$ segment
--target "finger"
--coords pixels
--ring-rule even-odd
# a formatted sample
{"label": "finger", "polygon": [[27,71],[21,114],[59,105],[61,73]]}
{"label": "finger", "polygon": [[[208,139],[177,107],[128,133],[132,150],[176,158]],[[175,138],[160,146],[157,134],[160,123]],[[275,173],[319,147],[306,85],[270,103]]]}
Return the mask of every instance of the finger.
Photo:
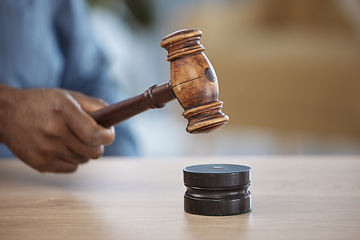
{"label": "finger", "polygon": [[68,173],[76,171],[78,164],[75,163],[71,163],[64,161],[60,158],[55,158],[51,156],[45,156],[48,154],[44,154],[40,151],[34,151],[26,155],[26,157],[21,157],[21,155],[18,155],[22,161],[32,168],[42,173],[49,172],[64,173]]}
{"label": "finger", "polygon": [[76,164],[80,164],[84,163],[88,161],[89,157],[77,153],[73,151],[69,146],[75,141],[80,143],[73,147],[75,148],[81,144],[83,145],[79,139],[66,128],[66,126],[64,126],[58,130],[62,129],[62,131],[55,135],[51,135],[46,137],[47,144],[41,144],[38,148],[38,155],[41,156],[45,159],[51,159],[55,157],[61,157],[65,160],[70,163]]}
{"label": "finger", "polygon": [[80,155],[73,151],[68,146],[62,145],[61,149],[59,144],[57,149],[58,150],[53,152],[54,156],[58,156],[61,160],[67,162],[71,164],[77,164],[75,165],[83,164],[89,161],[89,158],[85,156]]}
{"label": "finger", "polygon": [[80,156],[74,153],[70,153],[72,154],[61,154],[61,158],[62,160],[71,164],[80,165],[78,164],[83,164],[89,161],[89,159],[85,157]]}
{"label": "finger", "polygon": [[[102,145],[96,146],[88,145],[86,144],[77,137],[71,132],[70,131],[66,131],[62,137],[63,139],[67,139],[66,144],[67,150],[72,153],[77,155],[83,159],[96,159],[103,155],[104,150],[104,146]],[[79,163],[83,163],[88,161],[83,161],[80,159]]]}
{"label": "finger", "polygon": [[53,160],[48,164],[50,165],[46,172],[63,173],[71,173],[76,171],[78,167],[78,164],[76,164],[70,163],[60,158],[58,158]]}
{"label": "finger", "polygon": [[73,144],[68,146],[69,150],[70,151],[79,156],[81,156],[86,159],[97,159],[101,157],[103,155],[104,151],[104,146],[102,145],[96,146],[92,146],[81,143],[77,144],[78,145]]}
{"label": "finger", "polygon": [[65,153],[69,152],[71,154],[76,154],[84,159],[79,159],[79,163],[85,162],[85,159],[97,159],[103,154],[104,150],[104,145],[99,145],[95,146],[87,144],[78,137],[72,130],[68,128],[65,123],[61,124],[53,124],[47,123],[46,129],[44,133],[47,138],[47,144],[40,144],[40,149],[43,154],[47,154],[51,155],[55,152],[57,155],[55,156],[60,156],[61,153]]}
{"label": "finger", "polygon": [[77,170],[78,164],[75,164],[67,162],[60,158],[56,158],[52,159],[43,163],[44,164],[32,166],[32,167],[41,173],[51,172],[56,173],[69,173],[73,172]]}
{"label": "finger", "polygon": [[85,143],[93,146],[106,145],[111,144],[115,137],[114,129],[112,128],[107,129],[97,124],[94,119],[91,118],[88,114],[83,111],[78,103],[72,98],[69,99],[74,104],[67,104],[68,107],[64,109],[64,116],[66,124],[70,130],[74,133]]}

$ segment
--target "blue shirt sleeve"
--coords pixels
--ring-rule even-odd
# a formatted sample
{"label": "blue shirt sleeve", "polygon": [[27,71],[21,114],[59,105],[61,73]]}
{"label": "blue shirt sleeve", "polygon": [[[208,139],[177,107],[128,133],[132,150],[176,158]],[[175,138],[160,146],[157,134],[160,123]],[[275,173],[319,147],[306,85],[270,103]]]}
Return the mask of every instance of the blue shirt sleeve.
{"label": "blue shirt sleeve", "polygon": [[[103,99],[110,104],[123,99],[118,83],[108,76],[106,57],[96,43],[89,24],[86,6],[83,0],[59,0],[55,1],[43,0],[32,1],[24,0],[0,0],[0,83],[22,88],[47,87],[54,87],[68,89],[81,92],[87,95]],[[132,156],[138,153],[135,141],[127,123],[122,123],[116,126],[116,138],[113,144],[105,149],[105,155],[119,155]],[[0,157],[10,157],[3,145],[0,149]]]}

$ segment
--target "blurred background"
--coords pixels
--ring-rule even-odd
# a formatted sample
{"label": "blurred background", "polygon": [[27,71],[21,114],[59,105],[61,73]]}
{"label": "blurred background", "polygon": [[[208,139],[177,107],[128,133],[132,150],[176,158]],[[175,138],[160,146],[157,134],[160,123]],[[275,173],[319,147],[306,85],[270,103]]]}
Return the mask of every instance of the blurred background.
{"label": "blurred background", "polygon": [[97,38],[110,60],[111,73],[119,82],[130,97],[140,94],[152,85],[169,81],[169,64],[166,60],[167,52],[158,45],[164,36],[179,29],[190,28],[198,28],[203,32],[202,43],[206,49],[205,52],[215,69],[219,80],[220,98],[224,103],[223,112],[230,117],[229,123],[218,131],[204,135],[190,135],[184,130],[188,121],[181,116],[183,110],[175,100],[161,109],[151,110],[136,116],[129,120],[138,140],[142,155],[147,156],[226,155],[319,154],[342,155],[360,154],[360,0],[354,0],[212,0],[88,0],[91,18]]}

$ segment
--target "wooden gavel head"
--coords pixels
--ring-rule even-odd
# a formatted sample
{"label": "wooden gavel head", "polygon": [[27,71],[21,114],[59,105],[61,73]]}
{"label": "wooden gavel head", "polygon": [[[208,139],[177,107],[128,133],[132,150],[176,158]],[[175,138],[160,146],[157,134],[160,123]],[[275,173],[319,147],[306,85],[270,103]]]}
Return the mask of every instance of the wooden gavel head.
{"label": "wooden gavel head", "polygon": [[184,109],[183,115],[189,122],[186,130],[190,133],[204,133],[212,131],[222,126],[228,122],[229,117],[221,111],[223,103],[218,98],[219,94],[217,76],[210,62],[204,53],[204,48],[199,42],[202,32],[196,29],[188,29],[178,31],[166,36],[163,40],[160,45],[168,51],[167,59],[170,63],[170,79],[172,89],[176,97],[180,104]]}
{"label": "wooden gavel head", "polygon": [[219,92],[217,78],[214,69],[206,56],[203,52],[204,48],[199,41],[202,34],[201,31],[194,29],[188,29],[175,32],[165,37],[160,45],[168,51],[168,60],[170,63],[170,72],[171,78],[170,82],[157,86],[157,85],[152,86],[142,94],[108,106],[90,114],[97,123],[105,127],[110,127],[135,115],[152,108],[161,108],[168,102],[176,98],[184,109],[183,115],[189,122],[186,130],[190,133],[206,133],[214,130],[226,124],[229,120],[228,116],[221,112],[223,102],[218,100]]}

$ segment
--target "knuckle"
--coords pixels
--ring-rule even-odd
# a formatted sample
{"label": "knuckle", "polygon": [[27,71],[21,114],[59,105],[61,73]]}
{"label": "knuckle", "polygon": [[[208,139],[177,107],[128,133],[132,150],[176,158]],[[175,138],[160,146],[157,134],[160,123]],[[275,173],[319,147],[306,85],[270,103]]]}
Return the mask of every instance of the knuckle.
{"label": "knuckle", "polygon": [[44,154],[45,157],[37,162],[33,167],[39,172],[42,173],[51,172],[55,172],[57,164],[56,163],[56,158],[50,153],[48,152]]}
{"label": "knuckle", "polygon": [[59,124],[55,123],[57,122],[51,121],[47,121],[43,124],[42,129],[43,127],[43,133],[44,131],[45,135],[54,136],[59,134],[60,130],[59,128],[60,128]]}
{"label": "knuckle", "polygon": [[51,163],[53,158],[52,154],[49,150],[42,146],[43,149],[39,149],[33,153],[33,155],[28,158],[25,157],[23,160],[25,162],[34,169],[41,173],[48,172],[50,172],[52,168],[52,164]]}
{"label": "knuckle", "polygon": [[51,100],[51,107],[53,112],[56,113],[62,113],[68,111],[70,105],[78,105],[78,103],[77,102],[73,100],[73,98],[70,93],[60,89],[52,89],[50,90]]}
{"label": "knuckle", "polygon": [[63,91],[59,89],[52,89],[51,88],[50,93],[52,100],[52,108],[54,112],[61,112],[63,111],[65,107],[64,100],[67,99],[66,92]]}

